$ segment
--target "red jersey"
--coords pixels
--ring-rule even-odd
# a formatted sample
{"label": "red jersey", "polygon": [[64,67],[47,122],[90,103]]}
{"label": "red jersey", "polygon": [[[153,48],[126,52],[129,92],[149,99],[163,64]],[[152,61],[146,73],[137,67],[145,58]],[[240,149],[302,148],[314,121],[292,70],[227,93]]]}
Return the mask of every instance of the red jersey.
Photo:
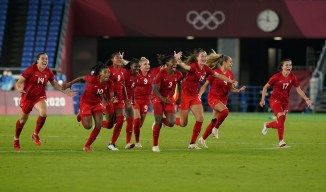
{"label": "red jersey", "polygon": [[148,100],[150,99],[150,95],[152,91],[152,83],[155,76],[160,70],[162,68],[158,67],[157,67],[150,69],[150,71],[146,74],[148,75],[142,75],[142,74],[140,71],[137,77],[138,79],[137,85],[135,89],[135,99],[144,100]]}
{"label": "red jersey", "polygon": [[292,73],[289,74],[288,77],[284,77],[282,74],[282,72],[280,72],[275,74],[269,79],[268,84],[274,87],[270,98],[271,100],[275,100],[279,101],[284,104],[288,104],[289,100],[289,93],[293,84],[294,87],[296,87],[300,86],[300,84],[296,76]]}
{"label": "red jersey", "polygon": [[125,81],[125,77],[124,74],[126,71],[125,69],[120,67],[119,69],[115,69],[112,64],[110,67],[109,65],[110,73],[110,78],[114,84],[114,96],[119,100],[124,100],[124,94],[123,90]]}
{"label": "red jersey", "polygon": [[[173,72],[175,73],[171,75],[168,73],[168,69],[164,69],[159,72],[154,81],[154,85],[159,86],[160,88],[159,90],[160,94],[164,97],[173,97],[173,95],[174,95],[177,82],[181,80],[183,76],[181,72],[177,71]],[[154,92],[153,93],[152,99],[160,100],[159,97],[156,96]]]}
{"label": "red jersey", "polygon": [[107,93],[109,92],[113,92],[114,90],[114,85],[112,81],[110,79],[106,82],[100,83],[100,76],[98,75],[86,75],[85,78],[86,83],[87,83],[84,91],[81,97],[81,102],[84,102],[90,105],[95,105],[102,102],[102,95]]}
{"label": "red jersey", "polygon": [[190,70],[186,72],[186,76],[183,81],[182,86],[182,93],[184,93],[188,95],[198,95],[198,90],[200,86],[200,84],[207,76],[215,74],[214,73],[214,71],[206,65],[204,65],[202,69],[200,69],[197,62],[195,63],[190,64]]}
{"label": "red jersey", "polygon": [[134,93],[134,91],[138,81],[137,76],[136,74],[136,76],[132,76],[130,71],[128,70],[126,70],[125,75],[125,85],[127,92],[128,97],[131,102],[132,96]]}
{"label": "red jersey", "polygon": [[[228,91],[229,91],[232,84],[217,78],[213,77],[214,76],[209,76],[207,79],[211,86],[210,85],[210,90],[208,94],[208,98],[216,98],[220,100],[221,101],[227,101],[228,99]],[[232,71],[226,71],[226,73],[223,73],[221,69],[222,68],[218,68],[213,71],[218,73],[225,76],[232,80],[233,80],[234,76]]]}
{"label": "red jersey", "polygon": [[46,98],[46,92],[45,94],[46,85],[48,81],[53,81],[54,79],[54,75],[52,71],[52,70],[47,67],[42,71],[41,71],[37,68],[37,64],[33,64],[25,70],[22,74],[22,75],[26,80],[24,84],[24,90],[26,93],[21,94],[21,99],[24,101],[34,101],[39,99],[40,98]]}

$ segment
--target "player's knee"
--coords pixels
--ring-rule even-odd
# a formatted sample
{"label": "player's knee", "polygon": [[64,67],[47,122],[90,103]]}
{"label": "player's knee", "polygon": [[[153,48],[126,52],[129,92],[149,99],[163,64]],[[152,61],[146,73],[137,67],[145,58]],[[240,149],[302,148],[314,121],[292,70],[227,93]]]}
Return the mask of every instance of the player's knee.
{"label": "player's knee", "polygon": [[92,128],[92,125],[84,125],[84,128],[88,130]]}

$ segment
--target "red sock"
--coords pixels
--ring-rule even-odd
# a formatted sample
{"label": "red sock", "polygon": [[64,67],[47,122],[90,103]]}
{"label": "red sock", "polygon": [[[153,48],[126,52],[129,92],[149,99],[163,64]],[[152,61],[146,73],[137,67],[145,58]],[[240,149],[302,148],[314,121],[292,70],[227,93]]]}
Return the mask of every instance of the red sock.
{"label": "red sock", "polygon": [[197,120],[194,126],[191,140],[190,144],[192,144],[196,142],[197,138],[200,133],[202,125],[203,122],[199,122]]}
{"label": "red sock", "polygon": [[268,128],[272,128],[277,129],[278,128],[278,124],[277,121],[272,121],[274,122],[270,122],[266,124],[267,129]]}
{"label": "red sock", "polygon": [[206,140],[208,136],[212,133],[212,129],[213,129],[217,120],[215,117],[214,119],[212,119],[210,123],[207,127],[205,131],[205,132],[202,137],[203,137],[204,140]]}
{"label": "red sock", "polygon": [[19,139],[20,135],[25,123],[20,123],[19,119],[16,123],[15,138],[15,139]]}
{"label": "red sock", "polygon": [[119,114],[116,118],[116,125],[115,125],[113,133],[110,144],[116,145],[115,144],[115,143],[117,140],[120,134],[122,126],[123,126],[124,118],[124,116],[120,115]]}
{"label": "red sock", "polygon": [[278,133],[279,141],[283,140],[284,130],[285,115],[280,115],[282,116],[278,117]]}
{"label": "red sock", "polygon": [[129,117],[125,120],[127,121],[126,130],[126,143],[130,143],[132,135],[133,123],[133,118]]}
{"label": "red sock", "polygon": [[159,126],[155,124],[153,128],[153,146],[158,146],[158,142],[160,133],[160,128],[161,130],[160,126]]}
{"label": "red sock", "polygon": [[228,109],[224,109],[224,110],[220,112],[217,118],[217,120],[215,124],[215,128],[219,128],[219,127],[223,122],[228,115],[229,114],[229,110]]}
{"label": "red sock", "polygon": [[37,120],[36,127],[34,133],[34,134],[38,135],[44,124],[46,120],[46,117],[43,117],[39,116]]}
{"label": "red sock", "polygon": [[101,129],[101,127],[94,127],[94,128],[91,133],[85,145],[86,146],[90,146],[96,139]]}
{"label": "red sock", "polygon": [[135,140],[137,144],[139,142],[140,134],[140,127],[141,119],[139,118],[135,118],[134,121],[134,128]]}
{"label": "red sock", "polygon": [[180,117],[177,117],[175,122],[175,126],[176,125],[180,126]]}

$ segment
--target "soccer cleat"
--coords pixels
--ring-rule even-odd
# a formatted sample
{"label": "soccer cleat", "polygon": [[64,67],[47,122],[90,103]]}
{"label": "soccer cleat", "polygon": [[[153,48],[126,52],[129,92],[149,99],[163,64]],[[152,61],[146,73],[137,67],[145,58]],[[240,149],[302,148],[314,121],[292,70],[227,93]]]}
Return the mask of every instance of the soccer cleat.
{"label": "soccer cleat", "polygon": [[160,152],[160,150],[158,146],[153,146],[152,149],[153,152]]}
{"label": "soccer cleat", "polygon": [[135,146],[137,148],[142,148],[142,145],[140,143],[136,143]]}
{"label": "soccer cleat", "polygon": [[219,138],[218,134],[218,130],[220,130],[214,127],[212,130],[212,134],[214,139],[218,139]]}
{"label": "soccer cleat", "polygon": [[200,149],[202,148],[198,147],[198,145],[194,143],[193,144],[189,144],[188,149]]}
{"label": "soccer cleat", "polygon": [[76,118],[79,123],[81,121],[81,117],[79,113],[78,113]]}
{"label": "soccer cleat", "polygon": [[266,121],[263,125],[262,134],[265,135],[266,135],[268,130],[266,126],[267,124],[267,123]]}
{"label": "soccer cleat", "polygon": [[279,147],[281,148],[286,146],[286,142],[285,144],[284,140],[281,140],[279,143]]}
{"label": "soccer cleat", "polygon": [[125,149],[131,149],[135,147],[135,144],[131,143],[127,143],[125,147]]}
{"label": "soccer cleat", "polygon": [[20,151],[21,147],[20,148],[19,140],[14,140],[14,150],[16,151]]}
{"label": "soccer cleat", "polygon": [[83,151],[89,152],[93,151],[91,147],[87,145],[86,144],[83,148]]}
{"label": "soccer cleat", "polygon": [[201,136],[198,140],[198,144],[199,144],[204,148],[208,148],[208,146],[207,146],[205,141]]}
{"label": "soccer cleat", "polygon": [[113,144],[109,144],[108,147],[108,149],[114,151],[118,151],[120,149],[116,148],[117,147]]}
{"label": "soccer cleat", "polygon": [[40,146],[41,144],[41,143],[40,139],[38,135],[33,134],[32,137],[33,141],[34,139],[34,143],[36,146]]}

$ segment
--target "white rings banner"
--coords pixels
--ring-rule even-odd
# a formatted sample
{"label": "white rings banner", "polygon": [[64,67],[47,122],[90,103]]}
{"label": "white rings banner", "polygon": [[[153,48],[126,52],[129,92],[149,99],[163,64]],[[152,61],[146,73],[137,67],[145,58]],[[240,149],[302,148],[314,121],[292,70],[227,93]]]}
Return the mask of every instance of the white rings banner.
{"label": "white rings banner", "polygon": [[202,30],[205,28],[209,29],[210,30],[214,30],[225,21],[225,14],[221,11],[216,11],[213,13],[209,12],[211,11],[205,11],[207,10],[200,12],[200,13],[194,10],[192,10],[188,12],[186,18],[188,22],[188,23],[192,24],[194,28],[198,30]]}

